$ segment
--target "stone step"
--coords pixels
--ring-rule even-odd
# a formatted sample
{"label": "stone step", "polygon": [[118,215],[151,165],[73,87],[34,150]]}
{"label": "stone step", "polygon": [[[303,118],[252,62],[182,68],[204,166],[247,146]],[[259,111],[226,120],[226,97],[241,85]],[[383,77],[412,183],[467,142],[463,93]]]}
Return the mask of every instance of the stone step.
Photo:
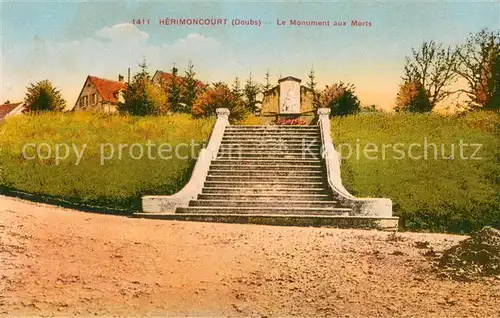
{"label": "stone step", "polygon": [[269,175],[253,176],[249,175],[243,176],[214,176],[209,174],[206,179],[206,181],[227,181],[225,182],[233,181],[237,182],[241,181],[264,182],[272,180],[282,182],[323,182],[325,177],[320,175],[312,176],[299,176],[301,177],[293,176],[267,176]]}
{"label": "stone step", "polygon": [[324,208],[333,209],[338,207],[338,201],[294,201],[290,200],[284,201],[252,200],[230,200],[224,199],[222,200],[196,200],[190,201],[189,206],[196,207],[264,207],[279,207],[288,208],[292,207],[297,208],[301,207],[312,208]]}
{"label": "stone step", "polygon": [[267,159],[265,160],[286,159],[307,159],[305,160],[313,159],[317,160],[322,158],[319,153],[310,153],[306,152],[298,153],[274,152],[249,153],[243,152],[231,151],[233,152],[219,152],[219,153],[216,159],[232,160],[235,159],[258,159],[262,160]]}
{"label": "stone step", "polygon": [[310,140],[298,138],[299,139],[279,139],[281,140],[275,139],[266,139],[262,138],[252,139],[239,139],[233,138],[229,139],[225,138],[222,138],[221,145],[227,144],[246,145],[262,145],[267,146],[274,145],[272,146],[279,145],[293,146],[310,145],[321,145],[321,141],[318,139],[312,139]]}
{"label": "stone step", "polygon": [[291,215],[251,214],[227,214],[205,213],[198,214],[192,213],[183,214],[165,213],[134,213],[134,217],[141,218],[184,221],[211,222],[228,223],[251,224],[286,226],[305,226],[345,228],[374,229],[390,231],[394,231],[398,229],[398,217],[358,216],[319,215]]}
{"label": "stone step", "polygon": [[297,188],[308,189],[312,188],[319,189],[324,189],[326,186],[324,182],[282,182],[273,180],[273,181],[265,181],[260,182],[250,181],[207,181],[203,184],[205,188],[252,188],[250,189],[259,188],[271,188],[275,187],[280,188],[290,188],[288,189]]}
{"label": "stone step", "polygon": [[294,153],[311,152],[316,153],[320,153],[320,147],[318,146],[309,147],[303,146],[292,146],[286,147],[288,146],[281,147],[271,146],[263,147],[265,146],[258,147],[260,146],[242,145],[232,145],[224,144],[219,148],[219,152],[226,152],[233,151],[231,152],[254,153],[258,153],[279,152]]}
{"label": "stone step", "polygon": [[295,136],[287,137],[289,136],[278,137],[274,137],[274,136],[267,138],[264,136],[249,136],[239,135],[237,136],[224,136],[222,139],[223,142],[243,142],[241,141],[249,142],[272,143],[292,143],[290,142],[299,143],[320,143],[320,138],[313,136]]}
{"label": "stone step", "polygon": [[314,159],[272,159],[274,160],[266,159],[233,159],[229,160],[225,159],[217,159],[213,161],[212,160],[212,164],[226,165],[239,166],[260,165],[264,166],[265,165],[275,166],[282,165],[295,165],[300,167],[303,166],[315,166],[322,167],[322,161]]}
{"label": "stone step", "polygon": [[236,187],[231,188],[227,187],[204,187],[202,190],[202,194],[237,194],[241,195],[254,194],[282,195],[299,194],[329,194],[325,188],[258,188]]}
{"label": "stone step", "polygon": [[289,137],[290,138],[299,138],[306,137],[310,138],[314,137],[316,138],[320,138],[320,134],[316,132],[288,132],[277,132],[273,133],[269,132],[225,132],[223,137],[241,137],[239,136],[248,137],[253,137],[257,139],[266,138],[266,139],[285,138]]}
{"label": "stone step", "polygon": [[248,178],[249,177],[265,177],[269,178],[278,177],[300,177],[319,176],[324,177],[324,170],[307,171],[295,170],[296,171],[274,170],[273,171],[267,170],[214,170],[210,169],[207,176],[219,176],[230,177],[234,176],[237,177],[239,176]]}
{"label": "stone step", "polygon": [[225,200],[248,201],[262,200],[267,201],[278,201],[276,202],[293,200],[302,201],[325,201],[338,202],[332,200],[330,195],[326,194],[280,194],[282,195],[274,194],[248,194],[244,195],[238,194],[210,194],[199,194],[197,197],[198,200]]}
{"label": "stone step", "polygon": [[299,164],[290,164],[268,165],[253,164],[243,165],[235,165],[213,161],[210,166],[210,171],[224,171],[243,170],[266,171],[291,171],[289,172],[298,171],[318,171],[323,172],[324,170],[323,166],[319,165],[307,165],[303,166]]}
{"label": "stone step", "polygon": [[241,149],[257,151],[259,150],[270,151],[274,150],[274,151],[278,150],[283,151],[303,151],[305,150],[320,151],[322,146],[318,143],[309,144],[307,143],[284,143],[270,144],[248,143],[222,143],[219,149]]}
{"label": "stone step", "polygon": [[260,214],[283,215],[332,215],[347,216],[352,209],[346,208],[317,208],[295,207],[183,207],[176,208],[176,214],[197,213],[206,213],[229,214]]}

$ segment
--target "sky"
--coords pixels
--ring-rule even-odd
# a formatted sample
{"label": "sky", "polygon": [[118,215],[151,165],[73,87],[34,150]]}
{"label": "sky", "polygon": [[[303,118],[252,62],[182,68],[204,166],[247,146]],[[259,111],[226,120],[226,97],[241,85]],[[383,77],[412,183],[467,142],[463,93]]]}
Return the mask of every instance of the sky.
{"label": "sky", "polygon": [[[116,80],[119,73],[126,76],[128,67],[133,74],[138,71],[138,64],[146,58],[149,71],[170,70],[174,64],[182,73],[191,60],[198,78],[207,83],[222,81],[230,83],[238,76],[243,81],[251,73],[254,79],[263,84],[266,70],[270,71],[272,83],[276,83],[280,76],[294,76],[302,79],[305,85],[309,71],[314,68],[319,87],[341,81],[355,84],[357,94],[364,105],[374,104],[387,110],[393,107],[403,71],[405,56],[410,55],[412,47],[417,47],[424,41],[432,40],[453,46],[462,43],[469,34],[483,28],[500,29],[500,1],[460,1],[434,2],[427,1],[341,2],[259,1],[233,2],[109,1],[1,1],[1,91],[0,102],[22,100],[30,83],[48,79],[59,89],[69,104],[73,106],[88,74]],[[182,26],[160,25],[159,20],[169,18],[214,18],[227,19],[227,25],[209,26]],[[346,21],[347,26],[289,26],[291,19],[307,21]],[[261,21],[261,26],[232,26],[233,19]],[[370,22],[371,26],[351,27],[351,20]],[[134,24],[134,19],[149,19],[149,24]],[[285,21],[287,25],[277,25],[277,20]]]}

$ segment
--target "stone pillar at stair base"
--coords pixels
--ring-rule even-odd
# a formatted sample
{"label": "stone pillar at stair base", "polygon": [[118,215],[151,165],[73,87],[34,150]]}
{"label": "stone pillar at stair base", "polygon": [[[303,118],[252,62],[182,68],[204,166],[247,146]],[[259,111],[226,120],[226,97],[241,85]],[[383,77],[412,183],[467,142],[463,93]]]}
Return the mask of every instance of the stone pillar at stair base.
{"label": "stone pillar at stair base", "polygon": [[228,119],[230,112],[227,108],[220,108],[216,110],[217,115],[217,119],[208,142],[207,147],[201,150],[193,171],[191,178],[184,188],[174,195],[166,196],[159,195],[153,196],[142,196],[142,203],[143,211],[151,213],[175,213],[176,207],[187,207],[190,201],[196,198],[202,189],[210,167],[211,161],[216,158],[226,127],[230,124]]}
{"label": "stone pillar at stair base", "polygon": [[331,128],[329,115],[330,113],[330,108],[318,108],[318,124],[320,127],[323,151],[322,156],[325,162],[328,183],[332,191],[341,203],[352,208],[351,214],[357,216],[375,216],[392,217],[392,201],[387,198],[358,198],[349,193],[342,184],[340,164],[341,164],[341,156],[339,152],[335,150],[331,136]]}

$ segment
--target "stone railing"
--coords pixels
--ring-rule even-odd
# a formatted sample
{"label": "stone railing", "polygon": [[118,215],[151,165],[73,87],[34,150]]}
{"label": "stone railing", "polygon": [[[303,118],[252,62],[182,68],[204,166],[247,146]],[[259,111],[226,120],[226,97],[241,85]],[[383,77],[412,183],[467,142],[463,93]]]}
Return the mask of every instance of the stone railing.
{"label": "stone railing", "polygon": [[213,129],[206,148],[201,149],[190,179],[183,189],[174,195],[166,196],[146,196],[142,197],[143,212],[160,213],[174,213],[177,207],[187,207],[190,200],[195,199],[202,189],[212,160],[216,158],[226,127],[230,124],[228,119],[230,112],[228,109],[222,108],[216,109],[217,119]]}
{"label": "stone railing", "polygon": [[325,162],[328,183],[331,189],[336,196],[336,199],[340,200],[343,204],[352,207],[352,215],[361,216],[371,216],[392,217],[392,200],[385,198],[358,198],[349,193],[347,189],[343,186],[341,178],[341,157],[339,152],[335,150],[331,136],[331,128],[329,116],[331,110],[327,108],[318,108],[318,114],[319,118],[318,123],[321,132],[322,146],[322,156]]}

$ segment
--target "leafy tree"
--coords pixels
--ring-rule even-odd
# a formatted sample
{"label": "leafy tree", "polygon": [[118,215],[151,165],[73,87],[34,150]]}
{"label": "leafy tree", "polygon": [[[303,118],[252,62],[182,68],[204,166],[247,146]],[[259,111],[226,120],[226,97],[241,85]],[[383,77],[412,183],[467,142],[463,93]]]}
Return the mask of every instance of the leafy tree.
{"label": "leafy tree", "polygon": [[198,82],[195,77],[196,73],[194,71],[194,66],[190,60],[188,68],[185,72],[185,78],[184,76],[185,83],[185,87],[182,100],[184,104],[183,111],[188,113],[192,108],[197,98],[197,95],[200,93],[201,89],[198,85]]}
{"label": "leafy tree", "polygon": [[252,74],[250,73],[244,87],[243,92],[245,99],[245,106],[248,111],[254,114],[257,110],[257,95],[259,92],[259,85],[255,82],[254,82],[252,78]]}
{"label": "leafy tree", "polygon": [[62,97],[60,91],[53,87],[51,82],[47,80],[43,80],[31,85],[26,89],[28,90],[25,96],[24,101],[25,106],[27,112],[54,111],[61,111],[65,109],[66,105],[66,101]]}
{"label": "leafy tree", "polygon": [[396,103],[395,112],[412,112],[419,113],[428,112],[432,111],[432,107],[428,96],[425,90],[421,84],[417,82],[408,82],[400,85],[399,91],[396,99]]}
{"label": "leafy tree", "polygon": [[142,71],[134,75],[132,82],[127,85],[127,89],[124,95],[125,102],[120,104],[119,107],[120,111],[128,113],[137,116],[155,115],[166,114],[168,111],[168,99],[167,95],[163,89],[155,85],[151,82],[151,78],[147,70],[147,66],[145,62],[139,65]]}
{"label": "leafy tree", "polygon": [[233,92],[231,90],[225,83],[216,83],[205,89],[198,97],[193,106],[192,113],[194,117],[201,117],[216,116],[216,108],[228,108],[230,111],[230,121],[237,121],[247,117],[247,112],[243,100]]}
{"label": "leafy tree", "polygon": [[459,46],[457,52],[459,63],[456,73],[467,82],[469,88],[460,90],[469,96],[472,108],[496,109],[500,109],[500,31],[490,31],[484,29],[475,34],[470,34],[464,45]]}
{"label": "leafy tree", "polygon": [[323,90],[319,99],[319,106],[329,108],[331,109],[331,116],[342,116],[351,114],[355,114],[360,112],[360,102],[358,98],[355,94],[355,88],[353,84],[348,84],[341,82],[339,83],[335,83],[330,86],[327,85],[324,90]]}
{"label": "leafy tree", "polygon": [[412,48],[412,57],[406,57],[403,80],[406,83],[417,83],[425,90],[430,102],[432,109],[444,99],[454,93],[449,87],[456,79],[456,70],[458,61],[457,56],[457,51],[450,47],[444,48],[442,44],[437,44],[435,41],[424,42],[419,49]]}

